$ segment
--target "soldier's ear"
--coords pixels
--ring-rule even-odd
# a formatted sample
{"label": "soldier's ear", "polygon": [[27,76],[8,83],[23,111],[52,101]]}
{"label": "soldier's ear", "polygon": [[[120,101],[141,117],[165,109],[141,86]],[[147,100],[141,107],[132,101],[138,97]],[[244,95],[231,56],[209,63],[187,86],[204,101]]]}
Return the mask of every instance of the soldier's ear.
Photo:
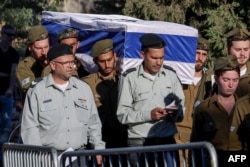
{"label": "soldier's ear", "polygon": [[55,68],[56,63],[52,61],[50,61],[49,64],[51,68],[52,72],[53,70],[54,72]]}
{"label": "soldier's ear", "polygon": [[145,57],[145,52],[144,51],[140,51],[140,56],[143,60]]}

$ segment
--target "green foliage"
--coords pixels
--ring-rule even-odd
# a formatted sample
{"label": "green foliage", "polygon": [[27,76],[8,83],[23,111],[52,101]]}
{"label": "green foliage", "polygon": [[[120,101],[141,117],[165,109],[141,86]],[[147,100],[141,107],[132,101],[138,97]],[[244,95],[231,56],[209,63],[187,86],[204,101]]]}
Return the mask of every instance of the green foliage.
{"label": "green foliage", "polygon": [[[121,14],[147,20],[155,20],[173,22],[188,25],[197,28],[202,36],[209,39],[212,48],[210,52],[211,59],[209,61],[209,67],[212,63],[214,58],[226,55],[226,40],[224,34],[236,27],[241,27],[250,28],[250,0],[115,0],[117,1],[109,0],[93,0],[95,6],[92,11],[92,13],[101,14]],[[0,20],[12,24],[16,26],[20,37],[26,36],[27,29],[36,24],[39,24],[41,19],[41,13],[43,10],[62,11],[63,0],[1,0],[4,2],[0,4]]]}

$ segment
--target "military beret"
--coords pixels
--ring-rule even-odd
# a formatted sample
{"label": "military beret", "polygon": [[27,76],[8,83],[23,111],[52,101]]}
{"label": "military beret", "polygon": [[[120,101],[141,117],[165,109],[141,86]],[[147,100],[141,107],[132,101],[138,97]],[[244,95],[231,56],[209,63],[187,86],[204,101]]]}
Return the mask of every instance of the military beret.
{"label": "military beret", "polygon": [[47,54],[47,58],[49,62],[50,61],[58,57],[66,55],[73,55],[72,48],[72,47],[66,44],[58,44],[50,48]]}
{"label": "military beret", "polygon": [[226,34],[227,39],[228,38],[239,39],[250,38],[250,32],[249,32],[245,29],[240,28],[236,28]]}
{"label": "military beret", "polygon": [[106,39],[98,41],[92,46],[91,51],[91,55],[92,57],[96,57],[100,55],[101,54],[107,53],[109,51],[113,49],[113,41],[110,39]]}
{"label": "military beret", "polygon": [[44,39],[48,38],[48,32],[46,28],[45,27],[41,25],[39,25],[32,27],[28,32],[28,41],[26,42],[31,43],[32,43],[36,41],[44,40]]}
{"label": "military beret", "polygon": [[197,50],[204,50],[208,51],[210,47],[208,40],[204,39],[206,38],[199,37],[198,40],[197,46]]}
{"label": "military beret", "polygon": [[71,28],[67,28],[61,31],[60,32],[57,37],[57,40],[58,42],[62,40],[62,39],[71,38],[78,38],[79,33],[78,30]]}
{"label": "military beret", "polygon": [[165,46],[166,44],[162,38],[155,34],[151,33],[147,33],[140,37],[141,46],[141,50],[145,49],[146,48],[161,48]]}
{"label": "military beret", "polygon": [[221,57],[217,58],[217,60],[215,62],[214,67],[214,71],[221,70],[232,70],[238,67],[239,67],[238,60],[237,62],[237,57],[233,55],[229,55],[226,57]]}

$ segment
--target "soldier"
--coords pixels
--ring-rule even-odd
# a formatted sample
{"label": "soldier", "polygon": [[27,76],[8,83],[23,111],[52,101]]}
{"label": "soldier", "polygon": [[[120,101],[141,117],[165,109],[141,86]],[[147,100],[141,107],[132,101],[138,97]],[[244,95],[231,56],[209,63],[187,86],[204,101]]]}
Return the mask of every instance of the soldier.
{"label": "soldier", "polygon": [[99,68],[99,72],[91,74],[89,76],[82,78],[85,82],[87,82],[91,88],[94,95],[96,105],[97,105],[99,115],[102,122],[102,131],[103,139],[106,143],[106,148],[127,147],[127,128],[118,121],[116,114],[117,107],[118,85],[118,76],[115,69],[116,60],[117,60],[116,54],[113,49],[113,41],[110,39],[104,39],[96,42],[93,46],[91,50],[91,55],[94,59],[94,61]]}
{"label": "soldier", "polygon": [[[217,89],[216,90],[215,94],[199,104],[195,109],[193,120],[193,124],[191,138],[191,142],[200,141],[206,141],[211,142],[214,146],[217,152],[219,162],[219,166],[235,166],[234,162],[230,165],[228,161],[230,155],[245,154],[246,147],[243,141],[238,137],[245,134],[239,134],[238,130],[239,126],[235,120],[235,115],[237,115],[235,108],[236,101],[238,100],[237,96],[234,94],[239,82],[240,72],[239,62],[238,64],[237,59],[234,55],[230,55],[226,57],[220,57],[215,61],[214,70],[214,76]],[[237,166],[241,166],[238,163]]]}
{"label": "soldier", "polygon": [[240,66],[241,73],[240,74],[240,80],[238,88],[236,92],[236,94],[240,97],[241,97],[249,93],[250,93],[250,64],[249,60],[250,54],[250,32],[249,32],[245,29],[240,28],[236,28],[226,34],[227,40],[227,47],[228,53],[236,56],[239,64]]}
{"label": "soldier", "polygon": [[[76,57],[77,63],[75,65],[74,71],[73,75],[80,78],[84,76],[87,76],[89,73],[85,70],[84,69],[80,62],[77,58],[78,53],[76,53],[77,49],[78,48],[80,43],[79,38],[79,31],[75,29],[71,28],[65,28],[67,29],[63,29],[58,35],[57,38],[57,42],[60,44],[66,44],[72,47],[72,50],[74,54]],[[47,66],[44,70],[42,74],[42,76],[44,76],[48,75],[49,72],[51,72],[50,66]]]}
{"label": "soldier", "polygon": [[[182,84],[185,97],[185,114],[183,119],[182,122],[176,123],[177,128],[178,132],[175,136],[176,143],[181,144],[190,142],[190,138],[192,127],[192,116],[195,105],[197,106],[197,105],[205,99],[208,95],[210,91],[211,87],[211,82],[208,82],[207,76],[208,77],[207,73],[208,69],[205,68],[206,61],[208,56],[209,46],[209,44],[207,40],[201,37],[199,37],[197,46],[196,55],[195,72],[193,84],[188,85],[186,84]],[[188,157],[188,153],[186,153],[185,157],[187,158]]]}
{"label": "soldier", "polygon": [[[22,118],[21,133],[24,144],[47,146],[55,147],[59,153],[61,153],[69,148],[73,148],[74,150],[85,149],[88,139],[93,145],[94,149],[105,149],[105,144],[101,139],[101,123],[99,118],[91,89],[86,83],[72,76],[73,71],[73,67],[75,63],[75,57],[70,46],[63,44],[58,44],[51,48],[48,53],[48,60],[52,70],[50,74],[41,79],[29,89],[24,106]],[[97,162],[100,166],[102,163],[102,157],[98,155],[97,158]]]}
{"label": "soldier", "polygon": [[[171,144],[175,143],[174,135],[177,131],[175,124],[175,122],[181,121],[183,117],[184,96],[181,84],[174,70],[170,67],[163,64],[165,53],[165,48],[166,44],[164,40],[156,34],[149,33],[144,35],[140,38],[141,46],[141,50],[140,54],[143,59],[143,63],[135,68],[132,68],[123,73],[120,81],[119,88],[118,104],[117,115],[120,122],[129,126],[128,131],[128,146],[145,146],[152,145]],[[163,165],[161,160],[159,160],[159,166]],[[136,163],[133,156],[132,157],[133,162]],[[154,166],[150,160],[150,166]],[[169,160],[168,163],[172,163]]]}
{"label": "soldier", "polygon": [[41,77],[42,72],[45,67],[48,63],[47,62],[47,53],[50,47],[49,42],[48,32],[45,27],[42,26],[42,25],[38,25],[33,27],[28,31],[28,42],[27,49],[30,53],[31,54],[24,59],[24,60],[20,61],[17,67],[16,74],[18,83],[22,91],[22,97],[23,101],[24,101],[26,93],[31,84],[36,78]]}

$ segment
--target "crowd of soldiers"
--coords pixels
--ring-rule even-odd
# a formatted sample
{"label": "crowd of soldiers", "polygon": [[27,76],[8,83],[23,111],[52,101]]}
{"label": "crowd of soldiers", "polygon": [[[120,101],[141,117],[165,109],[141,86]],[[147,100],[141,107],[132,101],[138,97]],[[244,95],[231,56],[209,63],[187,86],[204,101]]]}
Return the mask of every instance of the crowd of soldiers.
{"label": "crowd of soldiers", "polygon": [[[139,40],[141,44],[140,56],[143,60],[142,64],[137,67],[129,69],[120,75],[116,70],[117,54],[115,53],[113,40],[105,38],[95,42],[91,49],[91,56],[98,68],[97,72],[91,74],[85,70],[77,52],[80,42],[78,38],[79,31],[72,28],[67,28],[58,33],[56,45],[50,47],[49,34],[46,28],[40,24],[33,27],[28,31],[26,57],[18,62],[18,55],[10,45],[15,29],[11,26],[3,27],[1,39],[1,56],[0,75],[1,81],[5,80],[6,85],[0,96],[1,98],[5,96],[13,98],[15,78],[21,91],[23,110],[21,124],[21,137],[24,144],[51,146],[55,147],[60,153],[71,147],[75,150],[84,149],[99,149],[168,144],[180,144],[198,141],[210,141],[216,149],[220,167],[229,166],[228,159],[230,155],[245,155],[249,158],[239,165],[244,166],[249,166],[250,126],[250,34],[247,30],[238,27],[227,34],[227,50],[228,56],[218,58],[211,69],[205,68],[210,48],[209,40],[199,36],[196,50],[194,79],[192,84],[181,84],[174,69],[164,64],[166,41],[156,34],[152,33],[147,33],[141,36]],[[1,145],[8,140],[8,135],[10,131],[10,118],[3,118],[4,110],[8,116],[12,115],[4,106],[3,98],[1,100]],[[188,152],[177,153],[185,155],[189,166],[193,165],[189,161]],[[100,167],[103,162],[101,156],[95,156]],[[131,154],[132,166],[136,166],[136,159]],[[8,41],[9,45],[5,47],[4,36],[9,37]],[[150,166],[154,166],[153,159],[149,156]],[[178,165],[183,167],[183,162],[177,159]],[[1,68],[4,63],[10,67]],[[168,161],[168,165],[172,166],[173,162]],[[7,62],[7,55],[12,57]],[[160,159],[158,163],[162,165],[163,161]],[[13,105],[13,100],[7,102]]]}

